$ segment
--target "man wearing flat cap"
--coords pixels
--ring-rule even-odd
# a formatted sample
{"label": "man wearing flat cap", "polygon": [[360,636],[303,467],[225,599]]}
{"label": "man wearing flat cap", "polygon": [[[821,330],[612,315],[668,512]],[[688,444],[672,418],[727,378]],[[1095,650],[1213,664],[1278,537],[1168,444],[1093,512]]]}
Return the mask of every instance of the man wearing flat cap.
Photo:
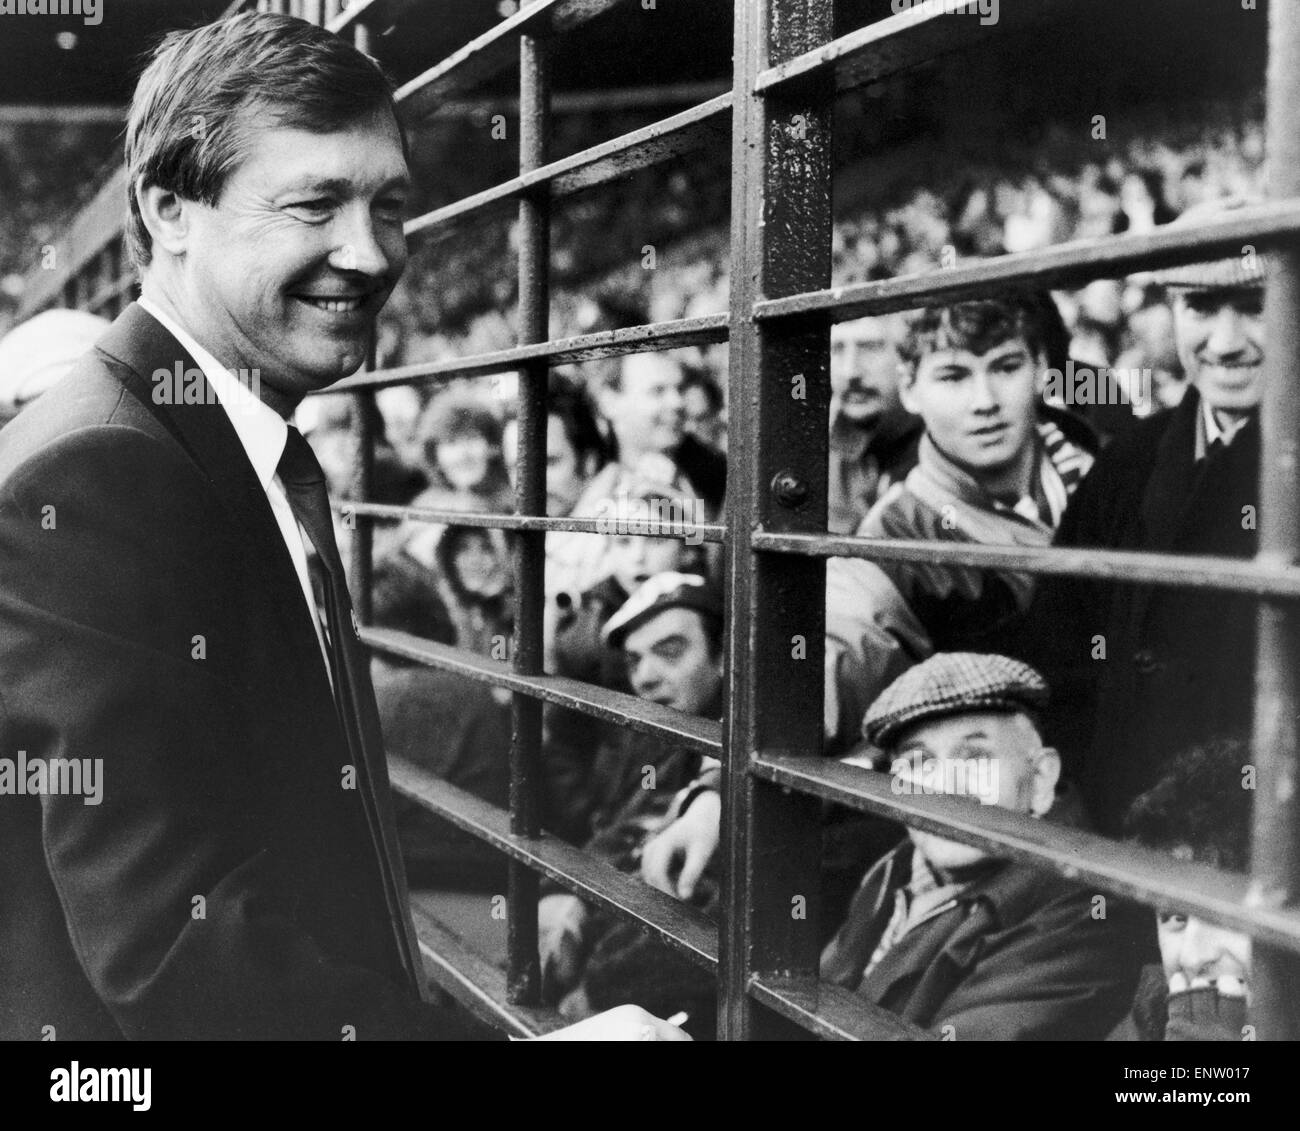
{"label": "man wearing flat cap", "polygon": [[[947,1040],[1101,1040],[1128,1010],[1142,965],[1155,944],[1149,918],[1140,908],[1065,880],[1051,872],[991,856],[983,850],[911,828],[905,841],[869,870],[842,927],[822,955],[821,975]],[[908,671],[886,688],[866,714],[863,735],[888,758],[894,792],[959,795],[1041,818],[1066,821],[1066,806],[1055,803],[1060,758],[1041,742],[1035,719],[1048,700],[1047,686],[1035,670],[1008,657],[973,653],[938,653]]]}
{"label": "man wearing flat cap", "polygon": [[[1091,814],[1101,831],[1117,835],[1126,806],[1158,778],[1161,765],[1173,754],[1216,736],[1248,728],[1252,717],[1256,611],[1245,596],[1061,577],[1040,579],[1022,657],[1043,670],[1053,691],[1054,706],[1046,720],[1047,736],[1062,750],[1068,776],[1078,780]],[[1105,450],[1065,511],[1054,545],[1249,558],[1255,554],[1260,454],[1258,411],[1264,376],[1263,302],[1267,263],[1247,247],[1239,257],[1166,271],[1155,276],[1171,296],[1178,352],[1191,386],[1178,408],[1145,419]],[[1221,217],[1244,205],[1239,198],[1196,207],[1177,222],[1186,225]]]}
{"label": "man wearing flat cap", "polygon": [[[559,1000],[561,1014],[577,1022],[604,1008],[606,999],[633,1000],[662,1017],[687,1012],[686,1032],[708,1038],[716,1029],[716,980],[658,939],[609,911],[586,904],[572,894],[557,891],[544,896],[538,909],[545,994]],[[628,682],[638,697],[686,715],[717,720],[721,717],[723,689],[723,598],[718,586],[696,574],[665,571],[640,584],[604,626],[603,639],[625,662]],[[585,849],[622,872],[637,872],[648,836],[671,821],[703,781],[716,788],[718,761],[686,746],[622,730],[616,743],[603,745],[589,774],[597,788],[595,832]],[[687,878],[687,889],[680,895],[706,914],[716,914],[719,891],[717,875],[702,871]]]}

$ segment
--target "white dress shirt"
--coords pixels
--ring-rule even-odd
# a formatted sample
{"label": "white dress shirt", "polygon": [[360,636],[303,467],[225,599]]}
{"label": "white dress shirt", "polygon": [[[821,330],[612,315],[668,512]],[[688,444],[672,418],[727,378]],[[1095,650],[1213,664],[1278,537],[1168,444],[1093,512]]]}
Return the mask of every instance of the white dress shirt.
{"label": "white dress shirt", "polygon": [[1207,455],[1210,447],[1216,441],[1226,447],[1230,445],[1249,419],[1248,415],[1243,414],[1230,417],[1227,425],[1221,425],[1219,419],[1206,401],[1201,400],[1201,427],[1197,434],[1195,458],[1198,462]]}
{"label": "white dress shirt", "polygon": [[294,565],[324,659],[327,676],[331,678],[328,648],[310,581],[306,537],[293,513],[276,470],[287,440],[287,425],[284,419],[201,346],[175,319],[147,297],[143,296],[137,302],[170,332],[198,364],[230,421],[260,483],[267,496],[271,510]]}

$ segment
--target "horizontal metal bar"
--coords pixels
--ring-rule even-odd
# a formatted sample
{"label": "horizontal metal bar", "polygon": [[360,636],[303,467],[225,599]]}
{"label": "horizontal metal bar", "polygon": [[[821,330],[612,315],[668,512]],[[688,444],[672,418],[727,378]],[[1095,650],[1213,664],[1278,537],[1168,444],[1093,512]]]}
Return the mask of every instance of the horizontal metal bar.
{"label": "horizontal metal bar", "polygon": [[716,930],[703,914],[683,902],[644,883],[638,875],[623,873],[580,849],[545,833],[533,839],[511,833],[509,811],[491,804],[399,758],[389,758],[390,780],[395,790],[510,857],[546,875],[582,897],[604,906],[656,933],[667,945],[705,969],[714,970],[717,960]]}
{"label": "horizontal metal bar", "polygon": [[729,137],[731,96],[729,92],[693,108],[519,176],[494,187],[408,221],[404,229],[409,239],[449,235],[458,221],[486,218],[488,211],[546,186],[555,200],[701,149]]}
{"label": "horizontal metal bar", "polygon": [[1012,285],[1042,289],[1075,287],[1096,279],[1183,265],[1224,256],[1237,257],[1255,249],[1293,240],[1300,234],[1300,198],[1242,208],[1224,218],[1193,227],[1164,226],[1151,233],[1079,240],[1032,252],[1001,256],[945,269],[809,292],[754,303],[754,316],[760,320],[828,312],[833,322],[980,296],[992,288]]}
{"label": "horizontal metal bar", "polygon": [[667,522],[618,518],[549,517],[471,513],[431,508],[369,503],[346,499],[331,500],[335,511],[363,516],[507,530],[572,532],[605,535],[616,533],[609,528],[616,520],[619,534],[641,535],[720,544],[724,541],[725,527],[721,525]]}
{"label": "horizontal metal bar", "polygon": [[508,664],[462,649],[433,642],[395,630],[362,627],[360,640],[369,647],[557,704],[609,722],[623,723],[637,731],[662,737],[677,744],[718,757],[721,750],[721,726],[718,721],[689,716],[662,705],[569,678],[549,675],[523,675],[514,672]]}
{"label": "horizontal metal bar", "polygon": [[895,74],[915,65],[963,48],[974,48],[994,34],[1000,39],[1011,33],[1019,33],[1044,22],[1077,5],[1076,0],[1001,0],[994,25],[985,25],[977,15],[952,15],[931,4],[916,4],[905,11],[874,22],[779,65],[761,71],[754,87],[760,93],[808,80],[832,70],[837,89],[845,90]]}
{"label": "horizontal metal bar", "polygon": [[536,0],[398,89],[396,96],[404,117],[412,121],[431,112],[439,99],[468,90],[506,68],[518,64],[518,41],[521,36],[541,38],[570,31],[627,0]]}
{"label": "horizontal metal bar", "polygon": [[749,996],[823,1039],[863,1041],[928,1041],[938,1039],[926,1030],[911,1024],[847,988],[822,981],[771,978],[755,975],[749,982]]}
{"label": "horizontal metal bar", "polygon": [[382,387],[409,383],[417,380],[465,378],[517,370],[529,361],[544,360],[557,366],[637,353],[667,350],[724,342],[728,336],[728,313],[714,314],[519,346],[493,352],[358,374],[318,391],[318,396],[365,387]]}
{"label": "horizontal metal bar", "polygon": [[532,1038],[564,1027],[567,1023],[555,1010],[514,1005],[508,1001],[505,972],[471,949],[416,900],[412,900],[411,910],[417,938],[427,974],[441,988],[481,1021],[518,1038]]}
{"label": "horizontal metal bar", "polygon": [[1038,575],[1070,576],[1127,583],[1242,593],[1261,597],[1300,598],[1300,567],[1274,566],[1248,559],[1054,547],[1032,548],[946,541],[877,539],[842,535],[778,534],[759,531],[751,537],[754,550],[814,557],[840,557],[882,561],[904,561],[1016,571]]}
{"label": "horizontal metal bar", "polygon": [[1179,860],[1158,851],[1034,819],[1026,815],[959,797],[894,794],[891,776],[820,757],[768,754],[751,759],[751,772],[759,778],[865,812],[873,813],[1026,863],[1049,869],[1081,884],[1092,884],[1146,904],[1178,908],[1291,951],[1300,951],[1300,907],[1274,908],[1253,905],[1249,877],[1225,873],[1204,865]]}

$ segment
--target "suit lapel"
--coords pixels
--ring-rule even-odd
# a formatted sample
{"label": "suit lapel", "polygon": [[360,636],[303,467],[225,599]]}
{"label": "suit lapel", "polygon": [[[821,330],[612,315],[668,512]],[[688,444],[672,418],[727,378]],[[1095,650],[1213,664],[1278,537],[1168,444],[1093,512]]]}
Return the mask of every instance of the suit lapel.
{"label": "suit lapel", "polygon": [[[163,326],[138,304],[131,304],[115,322],[96,348],[128,368],[123,380],[131,392],[165,426],[191,456],[230,518],[234,529],[244,533],[242,547],[251,560],[249,573],[265,586],[295,657],[318,657],[319,646],[304,605],[297,573],[262,487],[233,426],[195,360]],[[176,405],[154,395],[158,387],[174,388],[170,381],[178,363],[184,373],[197,372],[202,382],[202,403]],[[312,676],[303,678],[319,698],[331,698],[324,663],[311,664]],[[168,385],[158,386],[151,378],[160,371],[167,375]]]}
{"label": "suit lapel", "polygon": [[1201,399],[1194,388],[1190,388],[1175,412],[1174,418],[1161,437],[1157,457],[1142,498],[1142,517],[1146,536],[1143,543],[1143,549],[1159,552],[1168,552],[1174,547],[1196,496],[1200,469],[1195,462],[1196,431]]}
{"label": "suit lapel", "polygon": [[[1190,387],[1160,439],[1156,460],[1141,499],[1141,513],[1144,535],[1137,549],[1153,552],[1172,552],[1184,530],[1189,516],[1196,505],[1203,485],[1204,460],[1199,467],[1194,457],[1201,400],[1195,387]],[[1154,593],[1152,585],[1133,586],[1130,624],[1139,633]]]}
{"label": "suit lapel", "polygon": [[[237,529],[247,533],[242,545],[251,559],[249,574],[272,590],[268,595],[288,638],[294,657],[320,657],[319,644],[305,607],[297,572],[262,487],[225,409],[221,406],[197,363],[159,322],[137,304],[132,304],[115,322],[97,348],[126,367],[125,384],[190,453]],[[355,631],[351,622],[335,625],[349,673],[361,749],[357,752],[369,794],[364,807],[386,902],[406,971],[417,994],[423,995],[424,983],[417,941],[409,911],[409,897],[395,825],[388,800],[389,786],[382,734],[364,654],[350,634]],[[200,404],[159,404],[153,394],[155,384],[143,375],[164,371],[170,380],[179,362],[183,372],[199,372],[203,391]],[[297,686],[312,688],[310,708],[319,717],[337,717],[338,705],[327,678],[324,663],[298,659],[303,667],[310,665],[314,677]],[[347,726],[342,724],[343,738],[347,746]]]}

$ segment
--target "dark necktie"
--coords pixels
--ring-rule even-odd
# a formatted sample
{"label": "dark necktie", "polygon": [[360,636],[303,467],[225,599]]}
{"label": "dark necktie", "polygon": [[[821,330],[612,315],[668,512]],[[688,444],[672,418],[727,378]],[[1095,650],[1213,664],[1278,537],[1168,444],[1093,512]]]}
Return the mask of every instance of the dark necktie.
{"label": "dark necktie", "polygon": [[324,472],[310,446],[297,429],[291,426],[277,470],[293,513],[317,551],[324,593],[335,703],[356,772],[366,818],[379,860],[390,917],[407,972],[419,992],[423,979],[406,897],[406,885],[391,808],[384,797],[390,787],[383,752],[382,737],[366,653],[359,641],[357,624],[348,593],[344,568],[335,540]]}

